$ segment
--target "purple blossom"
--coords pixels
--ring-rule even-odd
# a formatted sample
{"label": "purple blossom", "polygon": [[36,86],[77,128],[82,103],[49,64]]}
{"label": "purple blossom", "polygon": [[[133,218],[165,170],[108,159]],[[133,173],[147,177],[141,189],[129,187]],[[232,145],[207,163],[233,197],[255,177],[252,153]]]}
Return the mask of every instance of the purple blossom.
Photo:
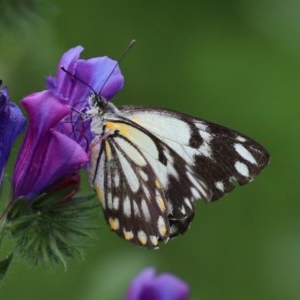
{"label": "purple blossom", "polygon": [[29,124],[15,167],[13,177],[13,192],[14,190],[13,200],[24,195],[28,200],[34,197],[50,186],[54,184],[59,180],[77,171],[87,163],[88,159],[87,155],[83,148],[72,139],[58,131],[56,128],[63,117],[70,113],[70,108],[60,102],[47,91],[44,91],[32,94],[23,99],[22,102],[28,114],[29,120]]}
{"label": "purple blossom", "polygon": [[[86,106],[88,97],[91,92],[91,87],[107,100],[111,99],[123,86],[124,82],[124,79],[118,66],[117,67],[117,62],[105,56],[93,58],[87,60],[78,58],[80,54],[83,50],[83,46],[77,46],[67,51],[62,57],[57,68],[57,77],[47,77],[47,83],[48,89],[58,96],[65,103],[73,107]],[[81,81],[75,79],[61,69],[62,66],[75,76],[81,80]]]}
{"label": "purple blossom", "polygon": [[[99,93],[107,100],[111,99],[123,86],[124,82],[124,78],[117,64],[117,62],[105,56],[93,58],[87,60],[78,58],[83,50],[83,46],[77,46],[64,53],[57,67],[57,72],[56,77],[47,77],[47,84],[48,90],[52,92],[55,97],[62,103],[72,107],[73,111],[64,118],[65,123],[61,125],[60,131],[68,135],[78,142],[80,145],[88,151],[89,143],[93,137],[90,131],[89,121],[82,122],[82,117],[78,112],[85,112],[88,106],[88,98],[93,90]],[[62,66],[77,78],[78,80],[68,74],[61,69]]]}
{"label": "purple blossom", "polygon": [[[7,161],[13,144],[16,138],[24,129],[26,124],[26,120],[18,106],[14,103],[10,102],[10,98],[7,86],[0,91],[0,182],[2,181],[2,177],[4,168]],[[0,87],[2,83],[0,79]]]}
{"label": "purple blossom", "polygon": [[127,291],[126,295],[125,300],[187,300],[189,296],[189,288],[187,284],[180,279],[173,275],[169,273],[164,273],[156,277],[155,276],[155,268],[146,268],[132,281]]}
{"label": "purple blossom", "polygon": [[[13,177],[13,199],[23,196],[30,199],[36,196],[46,189],[58,183],[61,179],[77,172],[87,164],[89,156],[89,145],[93,137],[90,131],[89,121],[82,120],[82,115],[88,107],[88,98],[92,90],[99,91],[104,98],[110,99],[122,88],[124,80],[116,61],[106,57],[97,57],[86,60],[78,58],[83,49],[80,45],[67,51],[62,57],[57,68],[57,77],[47,77],[48,89],[25,97],[22,102],[28,114],[29,120],[29,126],[15,166]],[[62,70],[61,66],[68,70],[74,77]]]}

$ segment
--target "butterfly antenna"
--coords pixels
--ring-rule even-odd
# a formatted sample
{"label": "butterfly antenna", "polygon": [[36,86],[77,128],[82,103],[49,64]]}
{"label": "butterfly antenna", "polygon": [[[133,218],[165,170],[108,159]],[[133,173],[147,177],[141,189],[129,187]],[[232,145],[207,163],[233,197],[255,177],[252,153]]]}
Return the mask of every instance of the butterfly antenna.
{"label": "butterfly antenna", "polygon": [[95,95],[99,94],[94,90],[94,88],[93,87],[83,80],[75,75],[76,74],[73,74],[69,71],[67,69],[66,70],[64,66],[60,66],[60,69],[70,76],[76,80],[77,80],[85,85],[90,88]]}
{"label": "butterfly antenna", "polygon": [[132,39],[134,40],[131,40],[130,42],[122,54],[117,61],[116,65],[114,67],[110,73],[102,86],[102,87],[99,92],[100,96],[103,89],[112,75],[115,70],[119,65],[129,51],[133,46],[135,44],[136,40]]}

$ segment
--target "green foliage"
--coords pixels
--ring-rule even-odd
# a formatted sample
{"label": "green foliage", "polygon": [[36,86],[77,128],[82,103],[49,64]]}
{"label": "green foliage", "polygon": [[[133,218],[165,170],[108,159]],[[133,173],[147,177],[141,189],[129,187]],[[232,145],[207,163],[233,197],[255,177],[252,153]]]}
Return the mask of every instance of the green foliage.
{"label": "green foliage", "polygon": [[0,282],[2,281],[5,276],[6,273],[8,269],[13,257],[13,253],[10,253],[6,258],[0,261]]}
{"label": "green foliage", "polygon": [[68,268],[66,258],[83,257],[82,241],[82,237],[91,237],[91,229],[95,229],[91,225],[90,221],[93,217],[94,199],[94,195],[74,197],[65,201],[61,201],[70,191],[65,189],[50,193],[46,193],[29,202],[25,199],[21,197],[15,201],[9,209],[5,221],[5,231],[10,234],[15,242],[15,252],[27,260],[34,265],[41,264],[47,267],[57,263],[61,264],[64,268]]}

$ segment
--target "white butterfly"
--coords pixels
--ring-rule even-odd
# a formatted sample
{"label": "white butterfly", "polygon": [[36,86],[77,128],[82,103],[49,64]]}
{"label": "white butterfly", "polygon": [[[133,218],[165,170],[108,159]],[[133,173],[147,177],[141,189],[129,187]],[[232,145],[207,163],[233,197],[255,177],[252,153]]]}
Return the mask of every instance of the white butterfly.
{"label": "white butterfly", "polygon": [[91,157],[89,173],[91,183],[95,189],[102,204],[104,215],[111,229],[124,239],[136,244],[151,248],[158,248],[158,241],[164,241],[183,233],[187,230],[194,215],[194,201],[200,198],[208,202],[216,200],[235,188],[236,183],[242,185],[248,183],[268,164],[269,156],[266,150],[260,145],[251,139],[232,130],[206,121],[173,111],[139,106],[122,106],[118,108],[94,92],[89,98],[90,108],[87,113],[88,117],[92,119],[91,124],[91,130],[95,137],[91,146]]}

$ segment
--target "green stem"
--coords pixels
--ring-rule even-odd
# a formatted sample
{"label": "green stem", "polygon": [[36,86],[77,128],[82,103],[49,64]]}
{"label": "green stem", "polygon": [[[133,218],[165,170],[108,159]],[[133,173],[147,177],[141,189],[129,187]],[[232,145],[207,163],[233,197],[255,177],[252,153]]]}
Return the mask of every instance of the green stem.
{"label": "green stem", "polygon": [[1,249],[2,242],[7,232],[6,224],[6,220],[5,216],[1,218],[0,221],[0,247]]}

